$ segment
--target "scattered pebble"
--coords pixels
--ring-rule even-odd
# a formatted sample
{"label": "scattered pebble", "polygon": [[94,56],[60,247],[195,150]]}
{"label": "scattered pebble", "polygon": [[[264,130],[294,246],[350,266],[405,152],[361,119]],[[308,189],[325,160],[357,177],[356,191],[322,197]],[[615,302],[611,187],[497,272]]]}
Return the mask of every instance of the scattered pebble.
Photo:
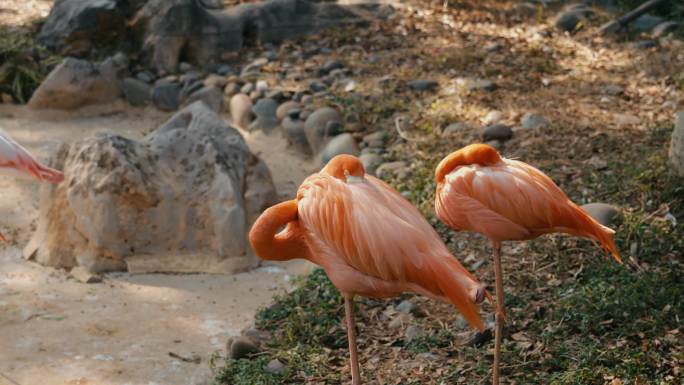
{"label": "scattered pebble", "polygon": [[540,115],[533,113],[528,112],[522,117],[520,122],[521,126],[525,129],[542,129],[548,127],[548,123],[545,118]]}
{"label": "scattered pebble", "polygon": [[272,359],[267,365],[265,369],[266,372],[274,374],[281,375],[285,372],[285,365],[282,363],[277,359]]}
{"label": "scattered pebble", "polygon": [[498,124],[491,125],[484,128],[482,132],[482,137],[484,141],[489,141],[494,140],[505,141],[511,139],[513,133],[511,127],[507,125],[498,123]]}
{"label": "scattered pebble", "polygon": [[615,224],[620,220],[621,216],[621,212],[617,207],[610,204],[604,203],[590,203],[581,206],[582,209],[587,212],[590,216],[603,225],[609,227]]}
{"label": "scattered pebble", "polygon": [[259,352],[261,350],[251,340],[245,337],[236,337],[228,341],[227,347],[229,358],[233,359],[237,359],[246,358],[254,354]]}
{"label": "scattered pebble", "polygon": [[423,79],[419,80],[411,80],[407,82],[408,87],[415,91],[433,91],[438,87],[439,83],[433,80],[426,80]]}
{"label": "scattered pebble", "polygon": [[98,283],[102,282],[102,278],[100,275],[89,272],[89,271],[81,266],[77,266],[70,271],[69,276],[73,278],[82,283],[89,284]]}
{"label": "scattered pebble", "polygon": [[406,340],[410,342],[411,341],[415,339],[424,335],[425,334],[424,330],[420,328],[421,327],[414,325],[412,325],[407,328],[405,332],[405,336]]}

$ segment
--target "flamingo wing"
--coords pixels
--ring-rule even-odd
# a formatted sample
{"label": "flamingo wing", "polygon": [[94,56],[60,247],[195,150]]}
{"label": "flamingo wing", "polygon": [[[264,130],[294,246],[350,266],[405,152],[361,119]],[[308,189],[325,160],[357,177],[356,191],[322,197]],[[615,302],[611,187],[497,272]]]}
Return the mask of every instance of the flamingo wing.
{"label": "flamingo wing", "polygon": [[436,232],[415,208],[388,185],[376,178],[366,175],[363,182],[350,183],[319,173],[307,179],[300,188],[298,205],[299,219],[307,230],[312,249],[315,253],[337,261],[368,277],[386,282],[393,282],[406,289],[439,298],[446,298],[455,305],[474,326],[482,328],[479,312],[474,302],[472,293],[482,290],[481,285],[450,253]]}
{"label": "flamingo wing", "polygon": [[63,179],[63,174],[59,171],[50,168],[43,165],[39,162],[25,149],[4,132],[0,131],[0,168],[7,170],[14,170],[17,172],[33,176],[40,181],[46,181],[54,183],[60,183]]}

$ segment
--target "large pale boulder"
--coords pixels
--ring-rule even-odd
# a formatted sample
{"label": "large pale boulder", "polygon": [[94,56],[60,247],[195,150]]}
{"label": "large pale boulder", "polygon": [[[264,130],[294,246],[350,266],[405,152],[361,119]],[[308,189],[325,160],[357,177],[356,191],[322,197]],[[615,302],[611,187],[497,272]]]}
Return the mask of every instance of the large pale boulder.
{"label": "large pale boulder", "polygon": [[120,96],[122,92],[117,79],[122,72],[126,70],[129,61],[124,55],[118,54],[99,63],[92,63],[88,61],[72,58],[67,58],[54,69],[35,91],[28,103],[28,107],[36,109],[74,109],[85,105],[105,103],[114,101]]}
{"label": "large pale boulder", "polygon": [[669,156],[670,162],[673,168],[679,175],[684,176],[684,109],[677,114],[677,118],[673,132],[669,152]]}
{"label": "large pale boulder", "polygon": [[87,138],[61,150],[55,165],[64,167],[66,181],[55,187],[46,187],[41,193],[41,212],[38,228],[24,251],[25,257],[46,265],[61,267],[81,266],[91,271],[127,270],[131,272],[204,272],[231,273],[255,267],[256,259],[251,251],[246,237],[251,224],[264,209],[273,203],[276,196],[270,173],[265,164],[251,152],[238,131],[228,125],[202,102],[196,102],[175,114],[172,118],[141,141],[137,141],[106,133]]}

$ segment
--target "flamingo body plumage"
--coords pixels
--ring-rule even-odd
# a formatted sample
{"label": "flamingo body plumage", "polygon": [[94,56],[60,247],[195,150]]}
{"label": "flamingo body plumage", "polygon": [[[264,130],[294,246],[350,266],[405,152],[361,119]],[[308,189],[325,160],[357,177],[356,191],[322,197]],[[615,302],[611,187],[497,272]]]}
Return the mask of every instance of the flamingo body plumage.
{"label": "flamingo body plumage", "polygon": [[448,156],[437,166],[436,177],[437,189],[434,207],[439,218],[452,229],[479,232],[494,242],[532,239],[544,234],[559,232],[592,239],[600,243],[617,261],[621,260],[613,239],[614,230],[600,224],[574,203],[567,196],[551,179],[538,169],[521,161],[502,158],[494,148],[483,144],[475,144],[464,148]]}
{"label": "flamingo body plumage", "polygon": [[[307,178],[299,188],[296,199],[281,203],[268,209],[258,218],[250,232],[250,241],[256,253],[263,259],[280,260],[295,258],[305,258],[321,266],[326,272],[333,284],[344,294],[346,303],[355,295],[374,297],[391,297],[406,291],[411,291],[452,303],[474,327],[484,330],[477,305],[487,295],[483,287],[450,253],[435,231],[416,209],[396,191],[381,180],[365,174],[361,163],[355,156],[341,155],[332,159],[322,171]],[[355,365],[355,344],[350,333],[350,352],[353,370]],[[358,375],[352,370],[353,383],[358,384]],[[348,325],[348,332],[352,333],[353,325]],[[348,316],[352,307],[347,307]]]}

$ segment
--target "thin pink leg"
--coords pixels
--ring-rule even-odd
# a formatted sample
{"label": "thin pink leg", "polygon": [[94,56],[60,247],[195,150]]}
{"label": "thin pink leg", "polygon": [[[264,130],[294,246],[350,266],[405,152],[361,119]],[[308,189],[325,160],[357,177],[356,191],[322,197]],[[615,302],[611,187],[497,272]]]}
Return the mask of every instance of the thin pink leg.
{"label": "thin pink leg", "polygon": [[503,278],[500,254],[501,250],[501,245],[497,242],[493,242],[493,254],[495,265],[496,289],[497,304],[496,305],[496,314],[495,345],[495,349],[493,369],[493,385],[499,385],[500,377],[500,360],[503,326],[505,319],[505,309],[503,283]]}
{"label": "thin pink leg", "polygon": [[352,385],[361,385],[356,341],[354,316],[353,299],[353,294],[343,293],[345,304],[345,316],[347,327],[351,369],[352,375]]}

